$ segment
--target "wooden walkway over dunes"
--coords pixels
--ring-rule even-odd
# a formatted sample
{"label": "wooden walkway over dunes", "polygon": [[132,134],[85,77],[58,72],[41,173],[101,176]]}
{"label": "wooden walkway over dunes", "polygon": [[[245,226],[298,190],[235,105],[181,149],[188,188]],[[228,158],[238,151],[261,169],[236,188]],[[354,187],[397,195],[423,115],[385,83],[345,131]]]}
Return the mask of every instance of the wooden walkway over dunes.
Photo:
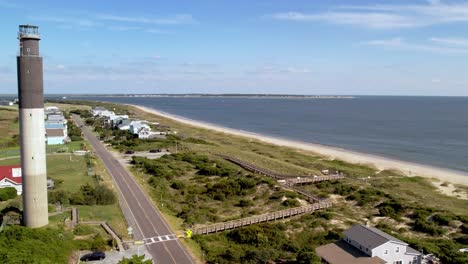
{"label": "wooden walkway over dunes", "polygon": [[243,168],[247,170],[258,174],[267,176],[278,180],[278,182],[289,186],[301,184],[306,184],[318,182],[322,181],[337,180],[345,178],[343,174],[338,174],[322,176],[301,176],[293,175],[281,174],[259,167],[236,158],[231,157],[223,155],[216,155],[226,160],[238,165]]}
{"label": "wooden walkway over dunes", "polygon": [[297,207],[260,215],[240,219],[226,222],[217,223],[192,229],[193,235],[198,234],[203,235],[242,227],[254,224],[265,222],[273,221],[307,213],[311,213],[315,211],[320,209],[324,209],[332,206],[332,203],[328,200],[325,199],[320,202],[305,206]]}

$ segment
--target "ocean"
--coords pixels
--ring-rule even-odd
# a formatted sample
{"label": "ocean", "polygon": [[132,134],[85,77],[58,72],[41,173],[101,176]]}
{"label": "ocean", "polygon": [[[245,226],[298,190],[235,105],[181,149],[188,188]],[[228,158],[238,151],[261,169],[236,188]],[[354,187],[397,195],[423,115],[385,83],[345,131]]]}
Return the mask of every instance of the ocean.
{"label": "ocean", "polygon": [[404,97],[382,96],[360,96],[350,99],[302,99],[280,98],[182,97],[80,97],[75,96],[67,98],[106,101],[140,105],[196,120],[231,128],[243,130],[265,135],[337,147],[399,160],[455,170],[468,172],[468,97]]}

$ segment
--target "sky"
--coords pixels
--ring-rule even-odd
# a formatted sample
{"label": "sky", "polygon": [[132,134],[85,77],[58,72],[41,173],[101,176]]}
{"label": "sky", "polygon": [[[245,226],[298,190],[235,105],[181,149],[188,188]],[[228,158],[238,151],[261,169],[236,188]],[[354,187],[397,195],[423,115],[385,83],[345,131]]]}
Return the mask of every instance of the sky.
{"label": "sky", "polygon": [[20,24],[32,24],[40,27],[40,51],[44,59],[44,86],[46,94],[147,93],[240,93],[354,95],[417,95],[468,96],[468,1],[406,0],[395,1],[369,0],[314,0],[238,0],[234,1],[212,0],[131,1],[103,0],[58,1],[54,0],[30,1],[0,0],[0,94],[17,94],[16,57],[18,49],[17,31]]}

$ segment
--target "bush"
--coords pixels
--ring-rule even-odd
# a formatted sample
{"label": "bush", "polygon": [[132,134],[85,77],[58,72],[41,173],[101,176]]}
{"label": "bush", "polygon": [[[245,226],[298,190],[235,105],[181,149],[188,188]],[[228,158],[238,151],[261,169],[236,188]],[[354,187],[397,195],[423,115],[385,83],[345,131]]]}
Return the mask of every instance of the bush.
{"label": "bush", "polygon": [[179,180],[176,180],[172,181],[172,182],[170,186],[171,188],[176,189],[178,190],[186,188],[185,187],[185,183]]}
{"label": "bush", "polygon": [[13,187],[5,187],[0,189],[0,201],[6,201],[15,198],[17,195],[17,190]]}
{"label": "bush", "polygon": [[300,206],[300,204],[298,200],[294,199],[287,199],[282,202],[283,207],[284,206],[289,207],[296,207]]}
{"label": "bush", "polygon": [[107,205],[112,204],[116,202],[116,198],[114,193],[107,187],[103,185],[98,185],[94,187],[89,184],[81,186],[80,191],[75,193],[71,195],[70,200],[70,204],[81,205]]}
{"label": "bush", "polygon": [[251,200],[245,199],[241,199],[238,204],[239,207],[249,207],[253,205],[253,202]]}
{"label": "bush", "polygon": [[140,256],[136,255],[133,255],[132,258],[124,258],[117,263],[119,264],[152,264],[152,261],[150,260],[143,260],[145,259],[145,255],[144,254]]}
{"label": "bush", "polygon": [[78,225],[73,231],[74,234],[80,236],[91,234],[95,233],[95,231],[92,227],[85,225]]}
{"label": "bush", "polygon": [[301,250],[298,254],[296,259],[297,262],[295,263],[300,264],[318,264],[322,263],[320,257],[317,256],[314,251]]}
{"label": "bush", "polygon": [[49,191],[48,194],[48,202],[52,204],[54,204],[59,203],[63,205],[67,205],[70,204],[70,193],[66,191],[62,190],[58,190],[56,191]]}

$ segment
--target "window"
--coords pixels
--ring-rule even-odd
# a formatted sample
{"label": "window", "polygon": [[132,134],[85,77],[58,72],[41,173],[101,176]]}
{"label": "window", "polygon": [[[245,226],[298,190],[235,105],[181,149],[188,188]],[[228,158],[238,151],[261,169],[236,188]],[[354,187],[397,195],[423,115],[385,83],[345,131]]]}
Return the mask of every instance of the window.
{"label": "window", "polygon": [[395,252],[398,253],[399,253],[400,249],[399,251],[399,247],[396,247]]}
{"label": "window", "polygon": [[395,261],[394,264],[403,264],[403,261],[401,260],[397,261]]}
{"label": "window", "polygon": [[385,255],[388,254],[388,250],[384,250],[384,253]]}

